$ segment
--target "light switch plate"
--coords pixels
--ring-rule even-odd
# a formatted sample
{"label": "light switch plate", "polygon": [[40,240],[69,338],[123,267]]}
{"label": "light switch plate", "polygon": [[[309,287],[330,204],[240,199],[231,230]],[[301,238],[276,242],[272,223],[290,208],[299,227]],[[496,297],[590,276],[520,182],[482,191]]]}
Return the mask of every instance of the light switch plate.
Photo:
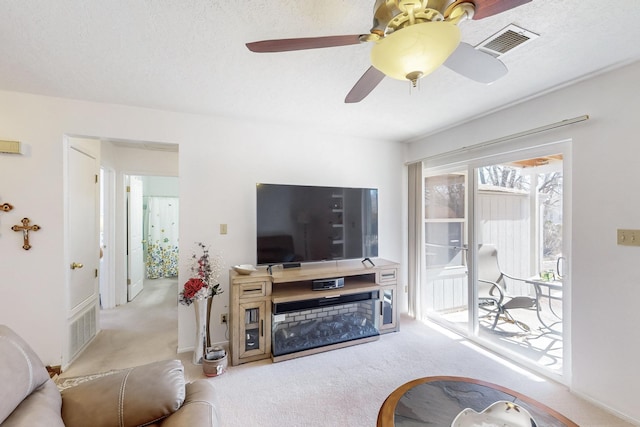
{"label": "light switch plate", "polygon": [[220,224],[220,234],[223,235],[227,234],[227,224]]}
{"label": "light switch plate", "polygon": [[622,229],[617,229],[617,245],[634,246],[640,246],[640,230]]}

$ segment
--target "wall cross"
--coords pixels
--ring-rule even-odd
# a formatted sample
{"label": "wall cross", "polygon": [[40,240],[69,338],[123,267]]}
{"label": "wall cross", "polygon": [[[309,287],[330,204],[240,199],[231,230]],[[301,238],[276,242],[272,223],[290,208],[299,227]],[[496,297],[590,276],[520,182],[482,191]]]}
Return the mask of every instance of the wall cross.
{"label": "wall cross", "polygon": [[41,227],[37,225],[29,225],[29,218],[23,218],[21,222],[22,222],[22,226],[16,225],[12,226],[11,229],[16,232],[23,231],[23,249],[28,250],[32,247],[29,243],[29,231],[38,231]]}

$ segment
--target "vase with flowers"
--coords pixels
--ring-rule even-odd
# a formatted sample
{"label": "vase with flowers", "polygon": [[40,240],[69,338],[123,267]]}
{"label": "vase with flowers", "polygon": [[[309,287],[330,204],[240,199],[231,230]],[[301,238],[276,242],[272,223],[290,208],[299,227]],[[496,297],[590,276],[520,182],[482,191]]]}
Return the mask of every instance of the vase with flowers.
{"label": "vase with flowers", "polygon": [[211,306],[211,302],[213,297],[223,292],[219,283],[219,277],[222,270],[222,258],[218,255],[210,255],[209,247],[201,242],[196,242],[200,253],[195,253],[191,256],[190,263],[190,277],[185,283],[182,290],[179,294],[179,302],[184,305],[194,305],[196,320],[196,336],[194,345],[193,364],[202,364],[205,350],[210,345],[209,330],[209,326]]}

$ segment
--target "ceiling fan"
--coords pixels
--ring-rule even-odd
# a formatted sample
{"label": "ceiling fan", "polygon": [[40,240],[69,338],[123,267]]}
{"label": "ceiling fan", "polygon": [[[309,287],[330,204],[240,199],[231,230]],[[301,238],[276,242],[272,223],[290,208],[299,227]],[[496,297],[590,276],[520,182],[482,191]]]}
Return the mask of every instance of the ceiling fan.
{"label": "ceiling fan", "polygon": [[291,51],[351,45],[367,42],[373,43],[371,54],[371,65],[344,99],[346,103],[355,103],[365,98],[386,76],[401,80],[408,80],[415,88],[417,80],[427,75],[443,64],[452,70],[470,79],[484,83],[491,83],[507,73],[507,68],[500,60],[461,41],[458,23],[468,19],[476,20],[494,15],[527,3],[532,0],[375,0],[373,26],[368,34],[345,35],[257,41],[245,44],[250,51],[259,53]]}

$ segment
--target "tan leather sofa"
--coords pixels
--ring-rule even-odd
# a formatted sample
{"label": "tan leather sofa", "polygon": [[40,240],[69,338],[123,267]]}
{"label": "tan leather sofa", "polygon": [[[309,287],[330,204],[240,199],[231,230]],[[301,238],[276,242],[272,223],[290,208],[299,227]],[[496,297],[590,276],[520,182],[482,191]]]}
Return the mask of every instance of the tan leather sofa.
{"label": "tan leather sofa", "polygon": [[163,361],[113,372],[60,391],[49,375],[42,362],[26,342],[7,326],[0,324],[0,423],[1,427],[22,426],[36,427],[81,426],[103,427],[118,426],[154,426],[173,427],[177,426],[208,427],[220,425],[215,406],[215,393],[212,385],[205,379],[185,384],[183,364],[178,360]]}

